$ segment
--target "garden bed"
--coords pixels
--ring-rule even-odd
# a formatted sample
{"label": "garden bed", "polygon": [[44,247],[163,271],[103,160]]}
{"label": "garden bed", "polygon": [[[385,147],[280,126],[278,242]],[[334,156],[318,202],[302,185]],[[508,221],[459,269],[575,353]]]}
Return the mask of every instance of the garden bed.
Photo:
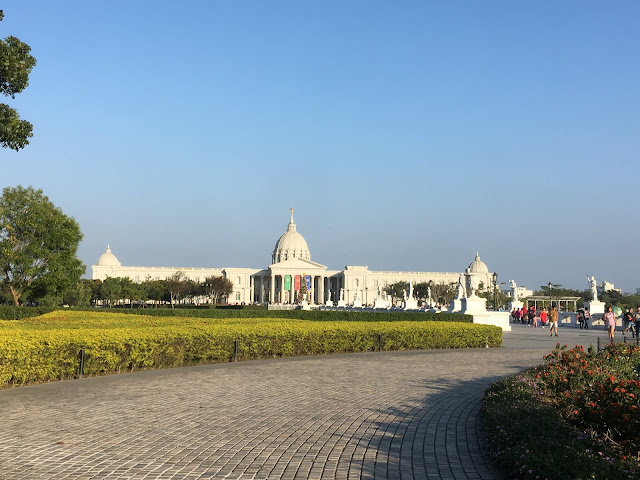
{"label": "garden bed", "polygon": [[640,479],[640,351],[637,347],[625,344],[608,345],[602,352],[586,351],[581,347],[570,349],[559,344],[545,359],[545,363],[495,383],[486,392],[483,403],[482,419],[490,450],[495,460],[511,478],[528,479]]}

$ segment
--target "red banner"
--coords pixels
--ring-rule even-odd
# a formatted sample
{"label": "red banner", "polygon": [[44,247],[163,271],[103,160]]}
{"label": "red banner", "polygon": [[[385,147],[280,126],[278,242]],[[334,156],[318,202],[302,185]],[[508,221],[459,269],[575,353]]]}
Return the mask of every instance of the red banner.
{"label": "red banner", "polygon": [[297,292],[298,291],[300,290],[301,278],[298,274],[297,276],[296,274],[294,284],[294,288]]}

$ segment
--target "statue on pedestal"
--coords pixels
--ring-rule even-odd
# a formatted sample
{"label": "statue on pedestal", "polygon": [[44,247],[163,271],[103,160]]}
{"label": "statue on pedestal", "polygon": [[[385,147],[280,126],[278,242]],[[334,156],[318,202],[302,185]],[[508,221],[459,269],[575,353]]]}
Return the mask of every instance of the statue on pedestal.
{"label": "statue on pedestal", "polygon": [[516,282],[513,280],[509,280],[512,291],[512,295],[513,301],[518,301],[518,292]]}

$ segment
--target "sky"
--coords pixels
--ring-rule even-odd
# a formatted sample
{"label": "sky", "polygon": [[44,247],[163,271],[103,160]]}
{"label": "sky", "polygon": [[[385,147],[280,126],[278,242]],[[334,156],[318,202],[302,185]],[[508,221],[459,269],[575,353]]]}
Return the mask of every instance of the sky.
{"label": "sky", "polygon": [[638,242],[640,115],[640,3],[635,1],[376,1],[135,1],[112,0],[108,2],[6,0],[0,38],[12,35],[29,44],[37,61],[27,90],[6,102],[34,125],[34,136],[24,151],[0,150],[0,187],[40,187],[53,203],[78,221],[84,236],[77,253],[87,267],[87,277],[108,243],[123,265],[197,267],[268,267],[276,240],[285,232],[292,206],[297,228],[309,245],[312,260],[337,270],[347,265],[368,265],[371,270],[462,272],[478,253],[491,271],[534,290],[550,282],[569,288],[587,289],[586,274],[611,282],[628,293],[640,288]]}

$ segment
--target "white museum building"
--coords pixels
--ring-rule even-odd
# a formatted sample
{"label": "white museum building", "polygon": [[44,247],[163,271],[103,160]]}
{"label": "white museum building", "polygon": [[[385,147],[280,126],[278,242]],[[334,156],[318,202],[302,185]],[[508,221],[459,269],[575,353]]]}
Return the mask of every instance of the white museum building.
{"label": "white museum building", "polygon": [[416,283],[432,281],[436,284],[457,283],[461,275],[465,276],[468,283],[477,287],[481,283],[488,288],[492,282],[492,275],[477,253],[474,260],[464,272],[431,272],[379,271],[369,270],[367,266],[347,266],[342,270],[329,270],[325,265],[312,261],[307,243],[295,226],[292,209],[287,229],[277,241],[271,256],[271,264],[265,269],[229,267],[208,268],[123,266],[112,252],[109,246],[92,267],[92,279],[104,280],[108,277],[128,277],[137,282],[148,280],[164,280],[180,271],[188,278],[199,283],[212,276],[222,276],[233,282],[234,290],[228,299],[228,303],[262,303],[285,304],[295,303],[301,286],[305,282],[312,304],[337,303],[342,290],[346,305],[353,304],[357,298],[365,305],[372,304],[379,290],[390,284],[402,281]]}

